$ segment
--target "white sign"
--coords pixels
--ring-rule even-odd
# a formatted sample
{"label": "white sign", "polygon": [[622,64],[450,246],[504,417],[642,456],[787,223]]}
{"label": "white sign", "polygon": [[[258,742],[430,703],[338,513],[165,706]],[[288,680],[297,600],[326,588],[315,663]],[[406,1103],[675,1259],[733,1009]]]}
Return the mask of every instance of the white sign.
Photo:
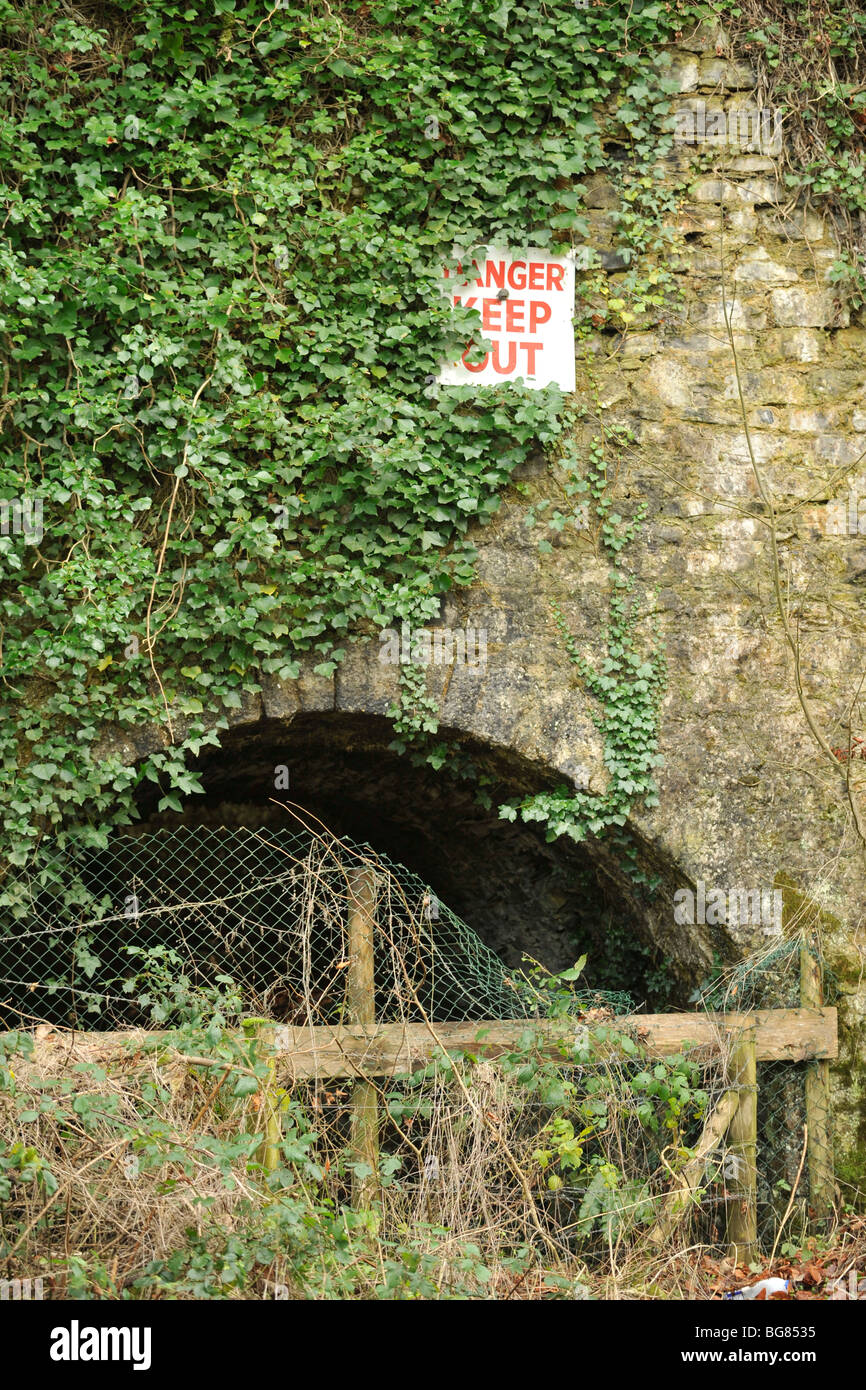
{"label": "white sign", "polygon": [[509,252],[487,247],[484,260],[473,260],[469,269],[461,265],[456,272],[444,268],[444,292],[452,296],[454,304],[474,309],[481,315],[481,335],[492,343],[491,349],[482,355],[468,347],[458,361],[443,365],[439,378],[443,384],[494,383],[521,378],[527,386],[538,389],[553,383],[568,392],[575,389],[574,330],[574,263],[570,257],[554,257],[540,250],[529,250],[518,259]]}

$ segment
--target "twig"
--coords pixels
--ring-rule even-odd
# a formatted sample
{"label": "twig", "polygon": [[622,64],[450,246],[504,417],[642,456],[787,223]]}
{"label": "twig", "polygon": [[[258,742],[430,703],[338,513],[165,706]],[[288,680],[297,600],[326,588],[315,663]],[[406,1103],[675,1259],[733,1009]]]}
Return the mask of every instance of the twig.
{"label": "twig", "polygon": [[[162,695],[171,741],[174,742],[174,734],[168,702],[163,685],[155,664],[151,634],[151,618],[158,580],[164,563],[174,508],[181,479],[180,473],[176,470],[162,544],[148,602],[145,624],[145,640],[152,671]],[[192,427],[192,416],[203,393],[213,377],[213,370],[202,382],[194,395],[190,409],[190,430]],[[189,433],[188,431],[182,457],[181,466],[185,471],[190,445]],[[220,336],[218,331],[216,342]]]}
{"label": "twig", "polygon": [[787,1208],[777,1231],[770,1257],[770,1266],[774,1259],[782,1231],[792,1210],[805,1162],[808,1145],[808,1124],[804,1123],[803,1130],[803,1146],[798,1169]]}

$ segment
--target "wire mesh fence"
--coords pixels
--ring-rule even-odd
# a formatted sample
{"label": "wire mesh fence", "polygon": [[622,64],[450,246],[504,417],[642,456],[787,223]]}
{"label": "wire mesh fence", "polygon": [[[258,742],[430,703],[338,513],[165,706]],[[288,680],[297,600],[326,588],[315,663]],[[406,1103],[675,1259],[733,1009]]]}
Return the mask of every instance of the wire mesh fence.
{"label": "wire mesh fence", "polygon": [[[374,1023],[432,1020],[440,1023],[541,1018],[550,1002],[529,976],[509,969],[418,877],[367,846],[304,829],[182,828],[113,838],[106,847],[68,847],[4,884],[6,906],[0,916],[0,1029],[42,1022],[85,1031],[173,1026],[191,998],[203,994],[231,1000],[237,1015],[293,1024],[335,1025],[352,1020],[349,936],[355,876],[362,871],[375,886]],[[550,1069],[528,1088],[498,1067],[473,1071],[473,1096],[434,1062],[378,1088],[382,1162],[402,1171],[401,1183],[380,1192],[395,1221],[461,1219],[461,1229],[482,1217],[525,1224],[514,1212],[513,1173],[490,1134],[508,1134],[514,1151],[538,1153],[538,1136],[565,1108],[609,1122],[620,1157],[609,1163],[565,1165],[555,1183],[539,1178],[532,1200],[559,1241],[608,1245],[626,1225],[648,1221],[681,1153],[700,1141],[704,1122],[730,1086],[725,1050],[717,1047],[652,1071],[644,1054],[620,1055],[607,1070],[594,1059]],[[830,1128],[820,1062],[760,1062],[758,1070],[758,1209],[760,1242],[771,1246],[783,1218],[804,1227],[828,1169]],[[703,1009],[794,1008],[802,999],[803,956],[796,938],[742,964],[702,996]],[[293,1086],[293,1102],[318,1127],[320,1148],[334,1157],[335,1201],[349,1196],[352,1178],[335,1158],[352,1150],[353,1082],[339,1079]],[[693,1234],[710,1245],[724,1240],[730,1204],[743,1199],[735,1158],[721,1138],[707,1153],[690,1215]],[[633,1013],[634,1001],[624,992],[576,991],[568,999],[568,1011],[601,1026]],[[805,1163],[804,1127],[808,1113],[820,1120]],[[568,1154],[571,1139],[560,1129],[551,1152]],[[493,1131],[478,1113],[495,1116]],[[489,1150],[486,1174],[479,1156]]]}
{"label": "wire mesh fence", "polygon": [[[588,1297],[588,1270],[606,1280],[605,1259],[616,1261],[627,1289],[637,1277],[630,1257],[656,1259],[671,1276],[671,1242],[660,1252],[646,1243],[669,1174],[657,1153],[672,1137],[662,1123],[654,1133],[617,1062],[535,1066],[531,1053],[505,1065],[430,1058],[411,1075],[389,1078],[378,1088],[378,1184],[376,1221],[363,1227],[351,1209],[360,1166],[353,1127],[358,1088],[347,1078],[290,1084],[277,1069],[270,1094],[281,1118],[278,1166],[256,1161],[267,1099],[239,1092],[250,1055],[210,1043],[214,1067],[166,1048],[165,1034],[148,1050],[135,1030],[121,1048],[116,1035],[39,1029],[29,1051],[0,1034],[0,1083],[4,1064],[14,1069],[16,1117],[0,1085],[1,1142],[43,1157],[65,1197],[39,1221],[40,1194],[21,1182],[0,1205],[0,1258],[9,1244],[15,1247],[13,1274],[51,1273],[57,1297],[195,1297],[268,1296],[276,1281],[292,1297],[398,1297],[441,1297]],[[580,1134],[587,1160],[578,1176],[557,1176]],[[61,1096],[70,1076],[88,1096]],[[711,1106],[717,1092],[711,1065],[704,1074]],[[37,1115],[43,1096],[57,1093],[61,1101]],[[680,1246],[692,1250],[692,1228],[684,1226]],[[659,1100],[652,1108],[662,1121],[667,1107]]]}
{"label": "wire mesh fence", "polygon": [[[787,1211],[786,1229],[791,1236],[801,1235],[816,1220],[830,1216],[834,1196],[832,1130],[832,1116],[827,1062],[816,1058],[803,1061],[758,1061],[757,1071],[758,1150],[757,1157],[758,1236],[763,1245],[771,1245]],[[823,963],[816,941],[794,935],[739,963],[704,992],[700,1001],[704,1009],[747,1012],[757,1009],[786,1009],[836,1003],[835,980]]]}
{"label": "wire mesh fence", "polygon": [[511,977],[497,957],[419,878],[367,847],[297,831],[182,827],[139,836],[115,837],[106,848],[69,849],[16,882],[15,900],[0,927],[0,1007],[56,1024],[98,1029],[170,1021],[164,996],[153,1010],[157,982],[173,978],[197,990],[232,980],[247,1013],[287,1022],[335,1023],[346,1015],[346,930],[350,876],[359,866],[371,866],[377,879],[376,1020],[422,1017],[422,1009],[440,1021],[525,1016],[533,1011],[532,993]]}

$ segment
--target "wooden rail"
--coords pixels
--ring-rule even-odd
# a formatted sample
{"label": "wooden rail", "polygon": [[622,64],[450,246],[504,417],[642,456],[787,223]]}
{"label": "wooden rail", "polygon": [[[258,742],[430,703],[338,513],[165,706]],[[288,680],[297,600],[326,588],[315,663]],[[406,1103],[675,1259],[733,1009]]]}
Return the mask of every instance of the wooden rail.
{"label": "wooden rail", "polygon": [[[401,1023],[365,1025],[295,1026],[261,1023],[260,1036],[277,1052],[277,1065],[298,1080],[379,1077],[410,1071],[438,1048],[492,1058],[517,1050],[526,1034],[532,1035],[542,1053],[566,1061],[588,1030],[576,1021],[507,1020],[452,1023]],[[711,1052],[725,1051],[754,1020],[757,1061],[833,1060],[838,1054],[836,1009],[832,1008],[759,1010],[749,1013],[630,1015],[610,1020],[612,1034],[629,1034],[653,1056],[668,1056],[692,1047]],[[151,1050],[168,1036],[162,1030],[130,1030],[121,1032],[91,1033],[88,1038],[106,1055],[137,1046]]]}
{"label": "wooden rail", "polygon": [[[757,1247],[757,1062],[765,1061],[809,1062],[806,1079],[807,1134],[811,1202],[818,1216],[832,1211],[834,1190],[829,1102],[829,1061],[838,1055],[836,1009],[824,1007],[820,962],[804,939],[800,959],[800,1008],[724,1013],[634,1015],[591,1022],[592,1043],[585,1048],[591,1028],[574,1018],[549,1021],[519,1019],[454,1023],[376,1023],[375,963],[377,876],[369,867],[356,867],[347,874],[347,1023],[330,1026],[292,1026],[261,1020],[247,1021],[267,1062],[264,1139],[260,1158],[267,1172],[277,1168],[287,1090],[277,1083],[345,1078],[352,1081],[350,1150],[353,1161],[352,1205],[371,1214],[379,1193],[379,1104],[377,1081],[416,1070],[440,1049],[494,1059],[522,1049],[527,1043],[562,1064],[596,1065],[622,1054],[618,1036],[626,1034],[641,1045],[644,1055],[663,1057],[695,1049],[708,1057],[721,1053],[728,1060],[727,1088],[708,1119],[698,1144],[664,1201],[648,1240],[661,1246],[699,1192],[709,1156],[727,1135],[729,1177],[728,1241],[735,1258],[749,1262]],[[98,1052],[108,1058],[122,1050],[132,1060],[165,1047],[166,1032],[131,1030],[99,1035]],[[226,1065],[209,1059],[185,1057],[191,1065]]]}
{"label": "wooden rail", "polygon": [[[336,1026],[292,1026],[258,1020],[251,1021],[269,1064],[266,1089],[269,1106],[264,1148],[265,1168],[276,1167],[283,1104],[277,1078],[286,1086],[301,1080],[353,1079],[351,1148],[357,1165],[352,1199],[359,1208],[368,1210],[378,1194],[378,1095],[373,1081],[412,1071],[441,1049],[494,1059],[520,1049],[528,1039],[542,1053],[565,1064],[579,1064],[590,1029],[576,1020],[515,1020],[451,1023],[376,1023],[371,1020],[374,884],[361,876],[351,883],[351,1010],[358,1022]],[[650,1056],[664,1057],[696,1048],[705,1058],[722,1052],[729,1057],[729,1088],[710,1117],[699,1145],[666,1199],[648,1239],[660,1244],[685,1214],[702,1181],[707,1158],[728,1132],[729,1179],[728,1246],[738,1259],[749,1259],[756,1249],[756,1062],[761,1061],[810,1061],[816,1070],[806,1097],[813,1111],[810,1117],[825,1146],[810,1159],[812,1197],[822,1211],[832,1204],[833,1184],[826,1073],[827,1063],[838,1056],[836,1009],[829,1007],[803,1007],[749,1012],[622,1016],[602,1026],[593,1020],[588,1066],[622,1053],[616,1038],[626,1033]],[[166,1031],[132,1030],[89,1035],[95,1056],[107,1061],[121,1053],[135,1065],[143,1053],[171,1054]],[[803,994],[814,999],[818,988],[810,977]],[[213,1059],[186,1058],[191,1065],[213,1066]]]}
{"label": "wooden rail", "polygon": [[[287,1058],[294,1078],[383,1077],[412,1070],[438,1047],[493,1058],[515,1051],[526,1034],[532,1035],[543,1053],[565,1061],[587,1030],[575,1021],[508,1020],[470,1023],[394,1023],[363,1028],[353,1025],[304,1027],[274,1025],[269,1037],[272,1046]],[[760,1010],[753,1013],[642,1015],[623,1016],[611,1022],[611,1032],[630,1034],[654,1056],[674,1055],[689,1046],[720,1052],[754,1021],[757,1060],[800,1061],[813,1058],[832,1059],[838,1055],[836,1012],[835,1008]]]}

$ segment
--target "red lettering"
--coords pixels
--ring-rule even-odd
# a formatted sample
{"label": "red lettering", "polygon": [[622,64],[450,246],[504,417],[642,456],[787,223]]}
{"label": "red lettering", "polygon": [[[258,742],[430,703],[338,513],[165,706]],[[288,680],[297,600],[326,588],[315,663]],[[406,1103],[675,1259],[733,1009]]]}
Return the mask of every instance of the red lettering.
{"label": "red lettering", "polygon": [[527,375],[532,378],[536,373],[535,359],[538,352],[543,351],[543,344],[526,341],[519,344],[521,350],[525,350],[527,354]]}
{"label": "red lettering", "polygon": [[486,261],[486,287],[490,287],[503,288],[505,284],[505,265],[504,261]]}
{"label": "red lettering", "polygon": [[504,345],[499,342],[494,342],[492,353],[492,362],[493,370],[499,374],[506,374],[514,371],[517,361],[517,344],[513,341],[508,344],[508,359],[507,364],[503,365],[500,360],[500,348]]}
{"label": "red lettering", "polygon": [[552,315],[551,307],[543,301],[530,301],[529,309],[530,313],[529,331],[533,333],[536,332],[538,325],[543,324],[549,321]]}
{"label": "red lettering", "polygon": [[502,327],[500,317],[502,305],[500,301],[496,300],[485,299],[483,302],[482,313],[482,327],[487,330],[501,331]]}
{"label": "red lettering", "polygon": [[555,289],[559,290],[563,290],[563,279],[565,272],[564,268],[551,264],[547,264],[547,290]]}
{"label": "red lettering", "polygon": [[522,289],[526,288],[526,264],[521,261],[517,261],[510,266],[508,272],[508,282],[511,287],[517,289]]}
{"label": "red lettering", "polygon": [[545,286],[544,283],[544,275],[545,267],[543,263],[538,263],[532,262],[529,267],[529,279],[528,288],[535,290],[543,290]]}
{"label": "red lettering", "polygon": [[524,315],[525,302],[521,300],[514,300],[508,299],[505,303],[506,315],[505,332],[525,331]]}

